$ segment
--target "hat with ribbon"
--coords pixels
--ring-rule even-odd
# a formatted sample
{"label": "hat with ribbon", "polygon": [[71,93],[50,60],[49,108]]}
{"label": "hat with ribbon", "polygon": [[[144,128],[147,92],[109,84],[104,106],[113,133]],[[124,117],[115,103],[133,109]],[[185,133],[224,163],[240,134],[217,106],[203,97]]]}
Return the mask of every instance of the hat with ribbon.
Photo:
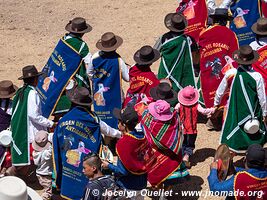
{"label": "hat with ribbon", "polygon": [[31,78],[38,77],[44,73],[42,72],[38,72],[37,68],[33,65],[30,65],[23,67],[22,72],[23,76],[19,77],[18,80],[27,79]]}
{"label": "hat with ribbon", "polygon": [[242,46],[237,50],[233,52],[233,58],[238,64],[245,65],[250,65],[257,61],[259,58],[259,54],[255,51],[248,45],[243,45],[245,46]]}

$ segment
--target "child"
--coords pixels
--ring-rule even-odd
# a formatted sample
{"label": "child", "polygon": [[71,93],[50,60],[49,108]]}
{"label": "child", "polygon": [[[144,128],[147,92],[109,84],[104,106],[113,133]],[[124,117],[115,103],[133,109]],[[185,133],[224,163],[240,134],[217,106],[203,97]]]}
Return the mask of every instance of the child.
{"label": "child", "polygon": [[49,142],[50,135],[45,131],[40,131],[36,133],[34,142],[32,144],[34,150],[33,153],[34,164],[37,165],[36,174],[39,181],[40,185],[42,185],[44,189],[42,196],[43,200],[47,200],[51,199],[52,193],[52,146],[50,140]]}
{"label": "child", "polygon": [[189,166],[190,168],[189,158],[193,153],[193,151],[195,147],[195,143],[197,136],[197,120],[198,112],[208,116],[208,117],[214,112],[214,108],[205,109],[199,104],[198,103],[199,95],[198,90],[191,86],[188,86],[179,91],[178,95],[178,99],[179,103],[175,106],[175,109],[178,110],[180,117],[181,122],[183,126],[184,141],[183,144],[183,155],[184,153],[183,160],[188,168]]}

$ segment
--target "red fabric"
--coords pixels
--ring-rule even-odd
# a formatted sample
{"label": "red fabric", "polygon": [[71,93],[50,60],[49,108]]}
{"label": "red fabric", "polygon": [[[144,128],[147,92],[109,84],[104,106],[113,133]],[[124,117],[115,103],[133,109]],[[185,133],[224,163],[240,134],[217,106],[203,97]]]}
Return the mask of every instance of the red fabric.
{"label": "red fabric", "polygon": [[176,11],[177,12],[182,12],[185,16],[188,22],[188,26],[185,31],[185,35],[186,34],[192,37],[197,41],[198,41],[200,32],[206,27],[206,25],[208,14],[207,9],[206,0],[182,0],[179,5],[179,6]]}
{"label": "red fabric", "polygon": [[[257,50],[260,55],[260,57],[257,62],[253,63],[253,65],[252,65],[254,70],[260,73],[263,77],[265,83],[267,83],[267,45],[263,47],[258,50]],[[267,84],[265,84],[265,91],[267,95]]]}
{"label": "red fabric", "polygon": [[182,161],[182,152],[181,150],[178,156],[171,157],[166,154],[166,152],[162,153],[159,151],[155,149],[153,149],[154,151],[153,159],[150,160],[154,160],[155,158],[157,160],[154,162],[149,163],[147,167],[148,171],[148,179],[149,183],[153,186],[157,186],[158,185],[168,178],[171,174],[177,170]]}
{"label": "red fabric", "polygon": [[[237,68],[237,63],[231,61],[232,53],[238,49],[238,42],[235,33],[225,26],[216,25],[206,29],[206,30],[202,32],[199,39],[200,51],[200,71],[201,85],[204,101],[206,107],[213,107],[215,93],[221,81],[224,76],[224,74],[229,68],[233,67]],[[228,96],[226,94],[221,102],[221,105],[226,105],[227,100]],[[229,60],[228,62],[225,60]]]}
{"label": "red fabric", "polygon": [[239,195],[241,191],[245,191],[244,192],[245,195],[241,196],[242,195],[236,196],[236,200],[245,200],[256,199],[251,197],[251,192],[256,191],[262,191],[265,193],[260,197],[262,198],[257,198],[257,200],[263,199],[261,200],[267,199],[267,178],[258,178],[248,173],[243,171],[244,172],[239,172],[236,176],[234,182],[234,191],[239,191]]}
{"label": "red fabric", "polygon": [[185,134],[197,134],[197,122],[198,110],[197,112],[198,103],[194,104],[196,105],[190,106],[185,106],[181,104],[180,107],[179,111],[181,123],[183,124],[184,131],[182,132]]}
{"label": "red fabric", "polygon": [[132,96],[136,94],[138,95],[136,104],[137,103],[141,100],[140,96],[141,94],[145,94],[147,97],[151,97],[150,96],[149,92],[151,88],[156,87],[159,83],[159,81],[156,76],[151,70],[150,67],[141,66],[137,67],[138,66],[135,66],[131,67],[129,72],[130,82],[130,86],[128,90],[127,91],[126,98],[123,105],[124,108],[132,99]]}
{"label": "red fabric", "polygon": [[262,17],[265,17],[266,19],[267,15],[267,3],[262,0],[261,1],[261,5]]}
{"label": "red fabric", "polygon": [[145,166],[149,163],[152,163],[156,161],[153,156],[154,155],[153,151],[145,137],[141,139],[137,138],[132,135],[128,134],[124,134],[123,137],[119,139],[116,145],[116,147],[117,153],[119,157],[126,169],[135,174],[142,174],[147,172],[147,167]]}

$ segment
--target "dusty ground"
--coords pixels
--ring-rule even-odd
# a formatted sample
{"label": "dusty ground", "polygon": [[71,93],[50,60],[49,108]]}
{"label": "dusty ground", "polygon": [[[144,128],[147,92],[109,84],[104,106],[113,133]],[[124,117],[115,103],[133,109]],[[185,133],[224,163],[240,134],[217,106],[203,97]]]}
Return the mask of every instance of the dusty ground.
{"label": "dusty ground", "polygon": [[[169,12],[174,12],[178,4],[177,0],[81,0],[45,0],[39,1],[35,0],[0,0],[0,59],[0,80],[10,79],[20,86],[23,83],[16,80],[21,74],[21,68],[29,64],[35,64],[40,70],[46,62],[58,40],[65,32],[64,28],[69,20],[77,16],[81,16],[87,19],[88,23],[93,27],[93,31],[85,35],[84,39],[88,44],[92,53],[96,51],[95,43],[104,32],[111,31],[121,36],[125,41],[118,51],[128,64],[133,64],[132,56],[137,49],[146,44],[153,45],[157,37],[167,31],[163,22],[164,16]],[[209,172],[209,165],[213,157],[219,141],[219,132],[208,131],[204,124],[198,125],[199,133],[197,140],[195,154],[192,159],[193,166],[190,170],[191,180],[184,184],[176,185],[175,192],[179,193],[182,190],[192,190],[203,191],[203,196],[208,189],[207,177]],[[181,199],[204,199],[204,197],[198,197],[178,198]],[[158,62],[153,67],[154,72],[157,72]],[[207,197],[207,199],[224,199],[216,197]],[[177,195],[172,199],[178,199]],[[123,88],[127,88],[126,83]]]}

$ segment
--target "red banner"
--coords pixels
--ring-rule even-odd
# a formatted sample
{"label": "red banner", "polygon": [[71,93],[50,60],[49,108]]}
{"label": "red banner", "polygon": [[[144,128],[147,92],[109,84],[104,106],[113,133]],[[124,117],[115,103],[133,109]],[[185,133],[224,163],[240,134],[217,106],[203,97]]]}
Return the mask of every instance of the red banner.
{"label": "red banner", "polygon": [[192,37],[197,41],[198,41],[200,32],[206,27],[206,24],[208,15],[206,1],[204,0],[182,0],[179,5],[179,6],[176,11],[177,12],[183,13],[183,14],[186,18],[188,22],[188,26],[185,31],[186,34]]}
{"label": "red banner", "polygon": [[253,69],[258,72],[262,75],[265,83],[265,91],[267,95],[267,83],[266,85],[267,81],[267,45],[257,50],[260,55],[260,57],[257,62],[253,63]]}
{"label": "red banner", "polygon": [[[243,171],[236,174],[234,182],[234,190],[236,194],[236,200],[248,200],[252,199],[261,200],[267,199],[267,178],[258,178],[248,173]],[[254,198],[251,197],[255,196],[254,197]]]}
{"label": "red banner", "polygon": [[[216,91],[227,70],[233,67],[238,67],[231,57],[233,52],[238,49],[238,42],[235,33],[225,26],[216,25],[208,28],[200,34],[199,40],[200,52],[200,71],[201,85],[204,101],[206,107],[213,107],[214,99]],[[228,97],[228,95],[225,95],[220,105],[225,105]]]}
{"label": "red banner", "polygon": [[261,0],[261,13],[262,17],[265,17],[266,19],[267,15],[267,3],[265,2],[263,1],[265,0]]}

